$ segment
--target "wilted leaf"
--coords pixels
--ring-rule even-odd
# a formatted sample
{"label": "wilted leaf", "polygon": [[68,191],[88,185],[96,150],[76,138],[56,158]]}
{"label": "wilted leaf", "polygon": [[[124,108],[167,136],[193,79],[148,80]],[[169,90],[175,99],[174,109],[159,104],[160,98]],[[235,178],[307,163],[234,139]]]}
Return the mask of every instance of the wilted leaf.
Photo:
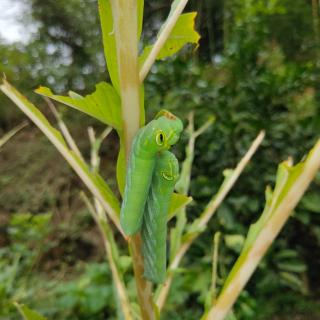
{"label": "wilted leaf", "polygon": [[81,111],[101,121],[106,124],[111,126],[117,130],[121,130],[121,109],[120,100],[119,96],[113,87],[109,84],[105,82],[102,82],[96,85],[96,91],[84,97],[78,94],[73,92],[69,92],[69,96],[65,96],[55,95],[49,88],[45,87],[40,87],[34,91],[41,95],[52,99],[76,109]]}

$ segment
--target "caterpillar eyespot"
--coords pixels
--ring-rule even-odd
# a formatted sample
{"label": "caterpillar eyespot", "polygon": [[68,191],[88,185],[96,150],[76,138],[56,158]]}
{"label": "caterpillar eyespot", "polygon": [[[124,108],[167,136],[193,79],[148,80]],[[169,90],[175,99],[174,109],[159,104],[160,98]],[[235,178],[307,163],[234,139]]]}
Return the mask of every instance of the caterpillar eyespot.
{"label": "caterpillar eyespot", "polygon": [[157,133],[156,138],[156,143],[160,146],[162,146],[165,142],[165,137],[163,133],[162,132],[158,132],[160,133]]}
{"label": "caterpillar eyespot", "polygon": [[175,180],[174,179],[174,177],[172,175],[168,174],[165,172],[161,172],[163,178],[169,181]]}

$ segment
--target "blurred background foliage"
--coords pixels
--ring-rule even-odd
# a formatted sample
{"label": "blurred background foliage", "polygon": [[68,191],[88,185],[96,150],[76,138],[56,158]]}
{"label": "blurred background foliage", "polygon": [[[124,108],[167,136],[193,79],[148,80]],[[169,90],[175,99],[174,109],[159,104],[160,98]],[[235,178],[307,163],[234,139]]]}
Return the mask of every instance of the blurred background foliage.
{"label": "blurred background foliage", "polygon": [[[188,219],[193,220],[222,182],[224,169],[234,167],[260,129],[265,129],[267,134],[263,145],[211,222],[207,231],[191,248],[172,287],[164,319],[199,319],[210,283],[212,235],[219,229],[224,236],[220,246],[218,286],[222,284],[239,252],[249,225],[256,220],[264,205],[264,190],[267,184],[273,185],[277,164],[290,156],[297,162],[316,141],[320,127],[319,83],[320,53],[319,4],[317,0],[204,0],[200,1],[190,0],[187,10],[198,10],[196,25],[202,37],[199,48],[185,48],[179,56],[156,63],[145,84],[147,112],[149,119],[161,108],[169,109],[184,119],[193,109],[198,126],[211,115],[216,115],[216,123],[198,140],[192,176],[191,193],[195,200],[188,210]],[[62,159],[36,129],[28,126],[0,151],[0,319],[19,319],[11,301],[17,301],[27,304],[53,319],[111,319],[115,306],[109,269],[104,260],[103,247],[88,213],[79,199],[78,192],[83,187]],[[22,21],[37,27],[29,41],[10,43],[0,39],[0,69],[10,81],[40,105],[51,118],[43,101],[31,93],[39,85],[47,85],[60,94],[71,90],[82,93],[91,93],[97,82],[108,79],[105,68],[96,0],[15,0],[28,6]],[[320,319],[320,179],[319,175],[257,271],[235,306],[235,314],[238,319]],[[160,0],[145,2],[144,43],[150,43],[168,12],[172,1]],[[92,123],[98,131],[103,126],[80,114],[60,107],[66,120],[85,155],[90,152],[85,128]],[[5,132],[25,117],[1,94],[0,99],[0,133]],[[116,135],[111,135],[102,148],[102,175],[114,178],[114,166],[117,150]],[[188,139],[184,135],[176,151],[181,162],[184,157],[184,145]],[[127,274],[131,293],[135,288]]]}

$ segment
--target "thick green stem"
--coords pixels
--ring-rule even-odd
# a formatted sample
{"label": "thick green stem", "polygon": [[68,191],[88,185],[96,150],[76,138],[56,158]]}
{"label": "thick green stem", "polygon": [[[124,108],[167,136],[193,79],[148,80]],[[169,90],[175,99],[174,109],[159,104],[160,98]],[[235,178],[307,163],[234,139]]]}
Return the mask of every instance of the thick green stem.
{"label": "thick green stem", "polygon": [[138,58],[138,27],[137,6],[137,0],[111,0],[116,41],[119,80],[121,101],[122,117],[124,132],[123,131],[124,138],[126,158],[128,157],[133,139],[140,126],[140,120],[141,116],[140,111],[140,90]]}
{"label": "thick green stem", "polygon": [[[128,160],[133,139],[140,126],[141,113],[140,102],[140,88],[138,58],[138,19],[137,15],[138,9],[137,4],[137,0],[111,0],[116,41],[119,78],[123,127],[123,139],[125,146],[125,157],[128,162]],[[141,243],[140,234],[129,239],[129,244],[130,250],[133,260],[133,266],[136,283],[138,300],[141,310],[141,315],[144,320],[155,319],[153,307],[151,286],[143,276],[143,259],[141,249]]]}

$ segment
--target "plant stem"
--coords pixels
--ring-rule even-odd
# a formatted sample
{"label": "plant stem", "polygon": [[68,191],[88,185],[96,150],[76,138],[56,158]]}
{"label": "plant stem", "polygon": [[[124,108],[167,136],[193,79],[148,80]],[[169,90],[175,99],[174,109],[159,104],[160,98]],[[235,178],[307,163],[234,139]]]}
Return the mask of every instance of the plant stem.
{"label": "plant stem", "polygon": [[152,49],[144,63],[141,69],[139,76],[140,82],[142,83],[146,77],[155,61],[157,56],[167,40],[176,23],[178,19],[185,7],[188,2],[188,0],[181,0],[174,10],[170,15],[165,23],[165,25],[156,42],[153,46]]}
{"label": "plant stem", "polygon": [[[100,203],[97,198],[94,198],[95,209],[91,204],[88,198],[87,198],[83,192],[81,195],[93,217],[98,227],[103,239],[107,257],[112,273],[113,279],[121,306],[121,313],[126,320],[132,320],[131,309],[129,299],[127,295],[127,291],[120,272],[117,262],[119,257],[117,244],[116,243],[111,229],[106,218],[106,215]],[[102,142],[112,130],[112,127],[107,127],[97,139],[93,127],[88,127],[88,133],[91,146],[91,168],[93,172],[99,172],[100,162],[99,150]]]}
{"label": "plant stem", "polygon": [[78,147],[70,133],[70,132],[63,120],[61,115],[56,108],[54,104],[49,98],[45,97],[42,98],[45,100],[54,116],[63,135],[71,150],[75,152],[82,160],[84,160],[82,155]]}
{"label": "plant stem", "polygon": [[113,254],[112,245],[115,245],[112,232],[105,218],[106,217],[104,214],[104,218],[100,217],[100,214],[97,212],[84,193],[81,193],[81,196],[97,225],[102,236],[106,252],[107,257],[110,267],[113,279],[119,298],[122,309],[121,310],[123,314],[125,320],[129,320],[133,319],[131,313],[130,307],[130,303],[128,298],[126,289],[116,263],[116,260]]}
{"label": "plant stem", "polygon": [[154,306],[152,295],[152,286],[150,282],[146,280],[143,276],[144,272],[144,263],[143,258],[141,252],[142,242],[140,234],[139,234],[129,239],[129,246],[131,254],[133,258],[133,264],[134,272],[136,283],[138,299],[141,311],[142,319],[146,320],[149,319],[155,319],[155,314],[153,304]]}
{"label": "plant stem", "polygon": [[198,220],[197,229],[201,231],[191,234],[181,245],[175,257],[170,265],[168,269],[168,273],[166,281],[164,286],[160,289],[156,302],[157,306],[161,310],[163,307],[169,292],[173,277],[173,273],[172,271],[178,267],[183,257],[191,245],[194,241],[204,230],[208,222],[216,211],[227,195],[231,189],[250,160],[253,155],[256,151],[261,143],[265,135],[264,131],[261,131],[254,141],[245,155],[238,164],[226,183],[222,185],[217,194],[214,196],[212,198]]}
{"label": "plant stem", "polygon": [[137,0],[111,0],[116,42],[119,80],[121,101],[124,141],[126,158],[128,158],[130,151],[132,141],[140,125],[140,91],[139,89],[140,85],[138,71],[139,73],[138,60],[138,28],[137,7]]}
{"label": "plant stem", "polygon": [[218,259],[219,245],[221,233],[220,232],[216,232],[213,239],[213,250],[212,269],[212,273],[211,290],[210,288],[211,294],[211,304],[213,304],[216,299],[216,287],[218,268]]}
{"label": "plant stem", "polygon": [[[111,0],[112,9],[116,41],[118,66],[122,112],[122,118],[124,131],[125,157],[128,162],[132,141],[140,126],[141,113],[139,92],[140,84],[139,77],[138,54],[138,35],[137,0]],[[129,244],[130,250],[133,260],[133,266],[136,283],[138,302],[140,307],[143,320],[155,319],[153,307],[151,286],[143,276],[143,259],[141,249],[141,243],[140,234],[129,239]]]}
{"label": "plant stem", "polygon": [[[185,150],[186,156],[182,166],[180,177],[176,185],[176,189],[180,194],[187,195],[189,191],[190,186],[192,166],[194,158],[194,152],[196,139],[213,123],[214,119],[213,117],[208,119],[200,128],[195,131],[194,128],[194,112],[190,112],[188,115],[188,126],[186,130],[189,136],[188,143]],[[173,260],[178,250],[181,245],[181,240],[184,229],[187,222],[186,213],[186,208],[184,207],[176,214],[177,220],[176,225],[171,231],[170,263]]]}
{"label": "plant stem", "polygon": [[1,147],[6,143],[17,133],[29,124],[25,121],[23,122],[11,130],[3,136],[0,139],[0,147]]}
{"label": "plant stem", "polygon": [[296,206],[316,174],[320,167],[320,139],[314,148],[312,153],[305,164],[304,169],[274,212],[260,232],[251,248],[246,252],[245,256],[240,256],[233,268],[234,272],[230,273],[231,278],[226,280],[227,285],[222,291],[216,302],[211,308],[208,314],[204,319],[216,320],[220,320],[224,319],[253,273],[261,260],[288,219],[292,211]]}

